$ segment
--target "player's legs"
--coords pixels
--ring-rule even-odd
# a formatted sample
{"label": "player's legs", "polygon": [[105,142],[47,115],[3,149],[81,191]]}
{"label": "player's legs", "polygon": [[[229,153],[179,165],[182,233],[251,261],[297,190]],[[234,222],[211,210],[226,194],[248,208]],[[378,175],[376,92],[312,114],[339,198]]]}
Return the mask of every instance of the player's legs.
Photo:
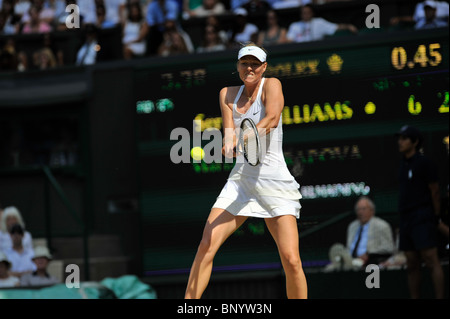
{"label": "player's legs", "polygon": [[223,209],[213,208],[210,213],[205,226],[202,239],[199,245],[191,270],[185,294],[185,299],[200,299],[208,284],[210,279],[214,257],[220,247],[227,238],[237,229],[243,224],[247,217],[241,216],[235,216]]}
{"label": "player's legs", "polygon": [[286,276],[286,283],[287,297],[290,299],[307,299],[307,282],[303,270],[299,250],[299,241],[297,224],[295,216],[289,215],[285,215],[277,217],[265,219],[266,224],[277,245],[281,260]]}

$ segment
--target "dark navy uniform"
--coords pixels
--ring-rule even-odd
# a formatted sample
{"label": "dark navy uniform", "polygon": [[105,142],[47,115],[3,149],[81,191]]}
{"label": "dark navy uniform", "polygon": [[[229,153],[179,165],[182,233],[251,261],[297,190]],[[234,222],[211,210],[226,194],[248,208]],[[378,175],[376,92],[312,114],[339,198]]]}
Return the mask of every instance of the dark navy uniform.
{"label": "dark navy uniform", "polygon": [[417,153],[408,159],[403,158],[400,166],[399,175],[399,184],[400,182],[399,197],[400,227],[400,239],[399,248],[403,251],[420,250],[435,247],[437,246],[437,234],[436,217],[433,206],[431,192],[429,188],[430,183],[438,182],[438,176],[436,167],[430,160],[420,153]]}

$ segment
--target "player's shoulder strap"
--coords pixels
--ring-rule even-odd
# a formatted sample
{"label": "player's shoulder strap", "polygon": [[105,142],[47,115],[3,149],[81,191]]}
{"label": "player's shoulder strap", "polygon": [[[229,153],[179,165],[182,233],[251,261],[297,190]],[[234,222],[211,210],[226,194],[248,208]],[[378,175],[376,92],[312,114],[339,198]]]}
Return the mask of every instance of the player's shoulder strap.
{"label": "player's shoulder strap", "polygon": [[239,89],[239,90],[234,100],[233,105],[233,111],[236,111],[237,105],[237,103],[243,91],[244,87],[244,85],[242,85]]}

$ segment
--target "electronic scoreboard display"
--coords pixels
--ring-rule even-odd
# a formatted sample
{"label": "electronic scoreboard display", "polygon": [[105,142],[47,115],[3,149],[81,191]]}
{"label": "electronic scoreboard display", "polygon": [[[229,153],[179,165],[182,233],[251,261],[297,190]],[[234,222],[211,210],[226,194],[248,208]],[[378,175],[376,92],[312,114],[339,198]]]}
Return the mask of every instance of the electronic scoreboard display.
{"label": "electronic scoreboard display", "polygon": [[[282,82],[285,101],[282,117],[284,139],[283,150],[288,167],[300,185],[302,210],[298,223],[300,232],[353,209],[356,199],[362,195],[368,195],[375,201],[378,216],[385,217],[395,224],[397,197],[397,170],[400,158],[394,134],[405,124],[413,125],[422,130],[425,138],[424,152],[438,165],[443,189],[448,186],[448,115],[449,109],[448,30],[437,29],[428,31],[355,38],[321,43],[293,44],[268,48],[268,66],[265,77],[278,77]],[[214,54],[192,55],[188,60],[172,57],[137,66],[135,70],[135,100],[141,193],[140,198],[143,226],[144,268],[145,274],[163,274],[187,272],[193,260],[210,208],[225,183],[233,164],[223,160],[209,161],[192,158],[191,150],[195,147],[211,152],[207,145],[221,136],[222,123],[218,99],[220,89],[225,86],[242,84],[235,73],[237,52],[227,51]],[[249,219],[224,245],[215,259],[215,269],[253,269],[280,266],[276,248],[261,219]],[[339,238],[327,237],[319,242],[300,241],[303,262],[326,259],[329,246],[345,237],[341,233]],[[190,142],[186,161],[174,163],[169,156],[173,147],[186,135]],[[184,135],[173,134],[182,131]]]}

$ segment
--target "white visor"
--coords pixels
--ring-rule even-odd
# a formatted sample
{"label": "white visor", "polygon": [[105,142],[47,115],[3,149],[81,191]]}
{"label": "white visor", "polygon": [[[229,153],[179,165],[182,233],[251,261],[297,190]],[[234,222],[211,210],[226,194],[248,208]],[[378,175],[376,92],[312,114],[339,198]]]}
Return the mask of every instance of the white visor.
{"label": "white visor", "polygon": [[240,50],[238,54],[238,60],[239,60],[244,56],[250,55],[255,57],[261,62],[266,62],[266,53],[260,48],[256,46],[247,46],[240,49]]}

